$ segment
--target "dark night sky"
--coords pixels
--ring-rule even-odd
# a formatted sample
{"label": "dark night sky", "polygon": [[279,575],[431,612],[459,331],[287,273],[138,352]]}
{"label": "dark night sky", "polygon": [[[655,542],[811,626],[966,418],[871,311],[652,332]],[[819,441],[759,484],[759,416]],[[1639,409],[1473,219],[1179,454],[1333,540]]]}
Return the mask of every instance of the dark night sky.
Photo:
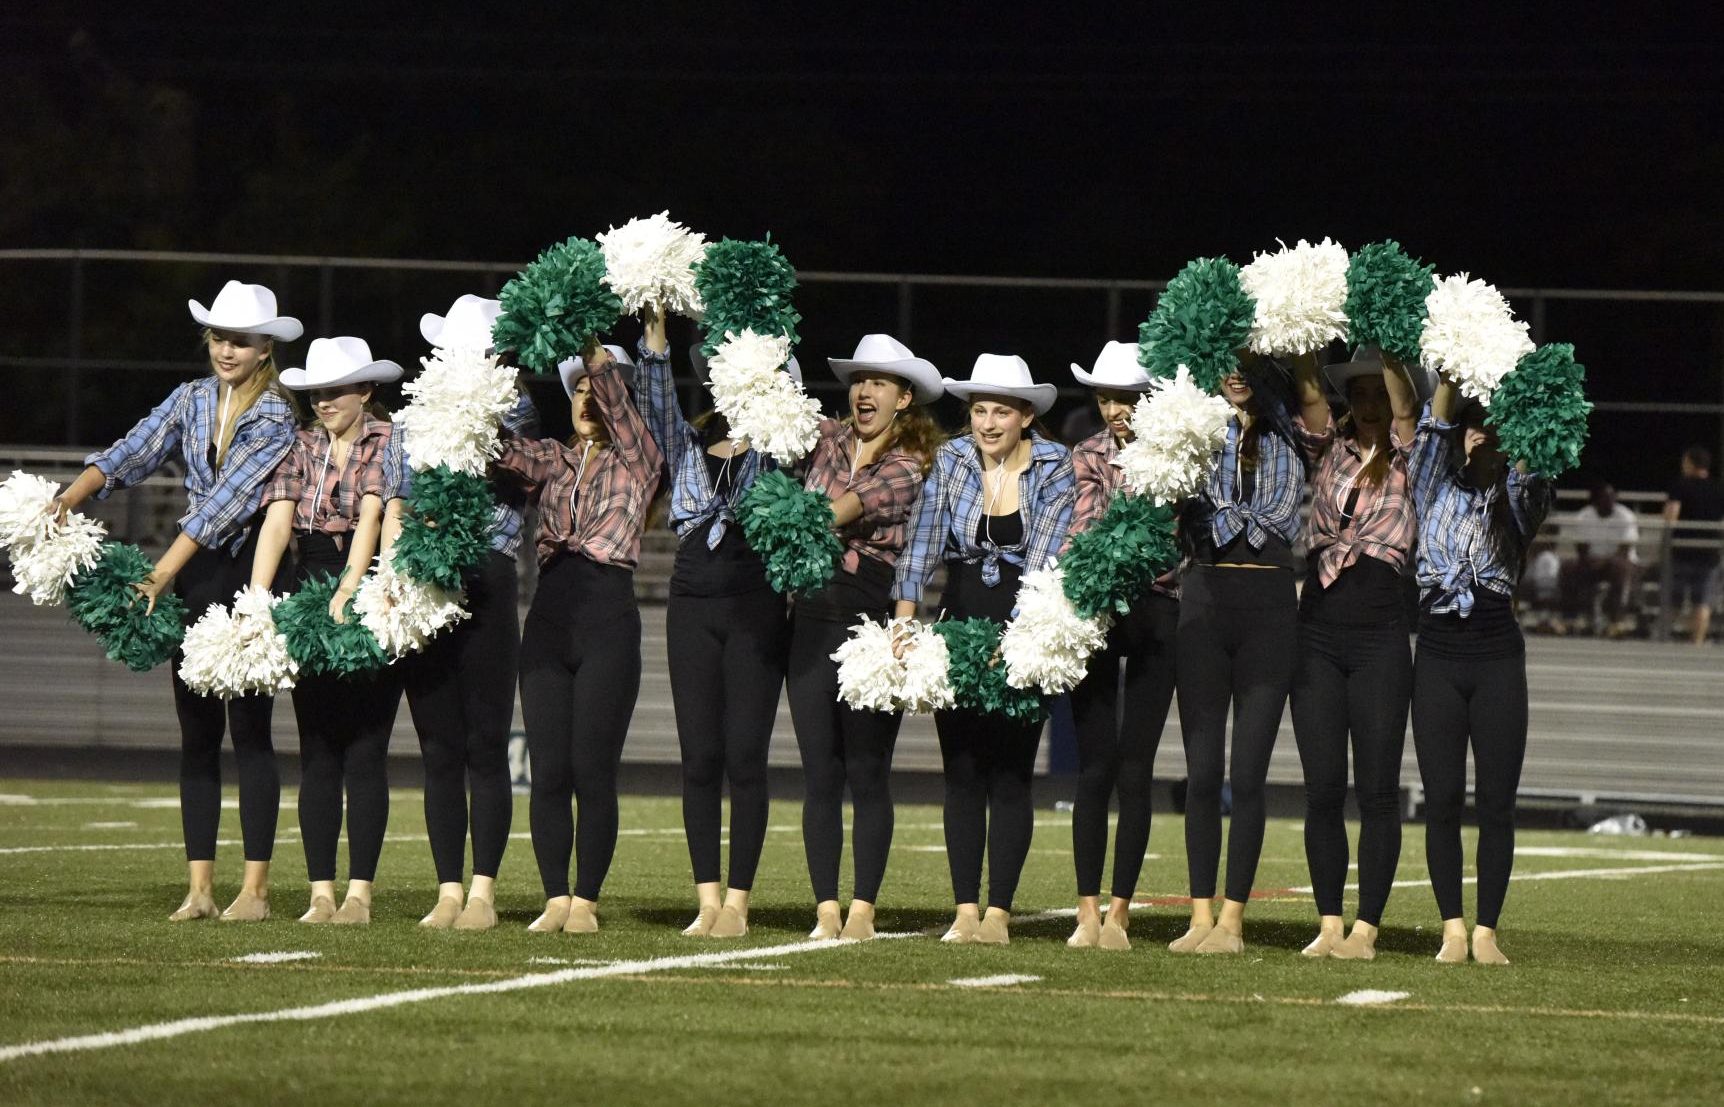
{"label": "dark night sky", "polygon": [[[1333,236],[1349,246],[1393,236],[1444,271],[1466,270],[1506,287],[1724,288],[1724,50],[1716,27],[1659,5],[1360,5],[1355,11],[1317,5],[1107,5],[1088,15],[1022,16],[1010,5],[971,5],[906,20],[798,4],[744,19],[722,5],[558,5],[543,19],[529,6],[400,4],[230,6],[210,17],[75,2],[0,19],[0,77],[28,107],[0,126],[0,241],[7,245],[150,247],[476,259],[524,259],[549,242],[662,209],[715,237],[773,235],[800,269],[1166,279],[1191,257],[1222,252],[1242,262],[1280,238]],[[1546,337],[1575,339],[1600,396],[1653,400],[1676,388],[1719,400],[1724,311],[1553,307]],[[934,297],[918,305],[918,337],[959,361],[965,342],[1033,348],[1037,338],[1013,332],[1040,315],[1005,297],[993,322],[984,308]],[[1061,342],[1085,360],[1104,336],[1096,329]],[[1695,425],[1716,442],[1715,420]]]}

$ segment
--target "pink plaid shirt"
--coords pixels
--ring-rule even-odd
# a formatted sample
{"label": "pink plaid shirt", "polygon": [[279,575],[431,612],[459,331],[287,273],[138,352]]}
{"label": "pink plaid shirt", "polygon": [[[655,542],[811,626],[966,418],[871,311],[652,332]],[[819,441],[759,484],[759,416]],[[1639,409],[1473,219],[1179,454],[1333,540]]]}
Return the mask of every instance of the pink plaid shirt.
{"label": "pink plaid shirt", "polygon": [[889,450],[870,465],[851,471],[851,449],[856,440],[855,429],[837,420],[823,419],[820,426],[820,438],[810,458],[803,484],[806,489],[819,492],[834,500],[851,491],[862,501],[862,516],[838,532],[846,547],[840,567],[853,574],[860,565],[860,556],[870,557],[892,567],[907,539],[908,520],[923,485],[923,470],[914,457],[896,449]]}
{"label": "pink plaid shirt", "polygon": [[350,447],[344,464],[337,468],[333,463],[329,433],[320,425],[297,430],[294,443],[265,487],[261,503],[266,506],[281,499],[295,501],[294,530],[342,535],[357,527],[361,503],[365,495],[376,495],[385,502],[399,495],[402,470],[401,446],[393,434],[393,424],[364,413],[360,433]]}
{"label": "pink plaid shirt", "polygon": [[[1364,554],[1404,570],[1416,537],[1417,517],[1408,485],[1405,448],[1393,443],[1389,467],[1380,486],[1370,487],[1356,483],[1365,463],[1355,440],[1349,436],[1329,436],[1327,442],[1312,436],[1307,442],[1319,459],[1310,483],[1311,503],[1306,535],[1308,556],[1316,558],[1319,583],[1326,588]],[[1349,522],[1344,522],[1345,507],[1356,486],[1359,493]]]}
{"label": "pink plaid shirt", "polygon": [[[1111,430],[1104,427],[1101,431],[1085,439],[1072,449],[1072,459],[1076,480],[1076,499],[1069,532],[1061,548],[1062,555],[1069,546],[1072,537],[1091,526],[1103,516],[1114,495],[1123,486],[1123,470],[1112,463],[1119,450],[1119,445]],[[1158,577],[1152,586],[1153,591],[1177,598],[1179,594],[1176,568]]]}

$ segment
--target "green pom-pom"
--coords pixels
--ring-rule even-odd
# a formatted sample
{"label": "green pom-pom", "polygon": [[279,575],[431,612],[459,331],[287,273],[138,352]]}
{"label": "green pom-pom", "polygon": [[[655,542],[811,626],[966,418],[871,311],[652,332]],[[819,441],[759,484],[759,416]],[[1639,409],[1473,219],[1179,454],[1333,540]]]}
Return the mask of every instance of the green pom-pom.
{"label": "green pom-pom", "polygon": [[746,328],[762,335],[785,335],[794,346],[798,340],[797,326],[802,318],[792,305],[791,294],[797,286],[795,271],[769,237],[760,242],[724,239],[707,246],[703,259],[694,265],[695,284],[703,302],[705,337],[702,352],[711,357],[728,333],[740,334]]}
{"label": "green pom-pom", "polygon": [[1087,619],[1104,613],[1124,615],[1156,577],[1180,561],[1171,507],[1153,505],[1147,497],[1116,492],[1102,518],[1072,537],[1069,549],[1059,564],[1064,571],[1064,592],[1079,615]]}
{"label": "green pom-pom", "polygon": [[737,506],[737,517],[749,546],[761,556],[770,585],[781,594],[808,593],[824,587],[832,578],[843,547],[833,530],[834,517],[828,497],[802,488],[780,469],[760,473]]}
{"label": "green pom-pom", "polygon": [[100,640],[109,659],[119,661],[135,672],[145,672],[168,660],[183,638],[185,614],[183,599],[169,592],[158,597],[154,612],[146,614],[148,606],[135,587],[151,575],[155,566],[139,547],[128,543],[107,542],[96,565],[75,577],[66,591],[69,613],[78,624]]}
{"label": "green pom-pom", "polygon": [[1238,267],[1224,258],[1199,258],[1186,265],[1161,295],[1153,312],[1139,328],[1139,362],[1153,377],[1172,379],[1180,365],[1188,366],[1194,383],[1210,393],[1218,393],[1221,379],[1237,368],[1237,351],[1246,346],[1255,316],[1255,303],[1241,286]]}
{"label": "green pom-pom", "polygon": [[392,562],[397,571],[415,579],[453,590],[462,587],[462,574],[481,563],[490,548],[489,534],[494,515],[492,491],[484,478],[439,466],[414,475],[412,488],[402,515],[402,529],[394,547]]}
{"label": "green pom-pom", "polygon": [[1000,715],[1014,721],[1026,723],[1040,721],[1045,714],[1042,698],[1035,689],[1017,689],[1007,683],[1006,666],[998,655],[1002,626],[996,621],[982,618],[936,622],[933,629],[945,638],[949,654],[947,671],[956,707],[960,709]]}
{"label": "green pom-pom", "polygon": [[1347,272],[1348,292],[1344,310],[1349,319],[1350,340],[1356,346],[1375,346],[1404,363],[1417,363],[1425,314],[1425,301],[1434,287],[1434,268],[1408,256],[1394,239],[1363,246],[1352,254]]}
{"label": "green pom-pom", "polygon": [[273,615],[276,626],[284,637],[289,654],[298,665],[302,676],[332,675],[342,677],[372,674],[384,667],[387,660],[377,640],[362,624],[349,599],[345,611],[346,623],[336,623],[329,615],[328,608],[336,590],[338,580],[325,572],[311,577],[294,593],[275,606]]}
{"label": "green pom-pom", "polygon": [[515,351],[521,364],[539,372],[551,372],[564,359],[577,356],[592,337],[610,329],[623,314],[622,300],[602,281],[606,271],[602,250],[595,242],[575,237],[549,248],[505,285],[499,294],[503,310],[493,325],[492,336],[496,349]]}
{"label": "green pom-pom", "polygon": [[1588,433],[1588,416],[1593,407],[1584,394],[1584,366],[1574,360],[1573,345],[1553,342],[1522,357],[1514,370],[1506,375],[1492,397],[1485,422],[1497,428],[1502,452],[1513,461],[1524,462],[1531,471],[1551,480],[1577,465]]}

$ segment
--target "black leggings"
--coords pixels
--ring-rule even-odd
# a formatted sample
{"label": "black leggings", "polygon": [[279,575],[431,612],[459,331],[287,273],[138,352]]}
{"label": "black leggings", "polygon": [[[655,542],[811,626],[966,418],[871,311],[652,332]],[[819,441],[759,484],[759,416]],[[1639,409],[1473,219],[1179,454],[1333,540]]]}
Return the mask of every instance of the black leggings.
{"label": "black leggings", "polygon": [[1478,881],[1477,924],[1493,928],[1497,925],[1513,866],[1516,795],[1525,753],[1528,723],[1528,694],[1524,654],[1480,659],[1442,656],[1425,648],[1422,635],[1414,669],[1412,712],[1415,745],[1426,802],[1426,855],[1433,888],[1442,919],[1462,918],[1462,866],[1461,821],[1465,804],[1467,748],[1470,740],[1474,758],[1476,808],[1479,827],[1476,862]]}
{"label": "black leggings", "polygon": [[944,769],[944,833],[955,904],[978,903],[985,847],[990,862],[988,906],[1010,911],[1031,844],[1034,822],[1032,777],[1044,723],[1020,724],[999,716],[960,711],[938,711],[934,715]]}
{"label": "black leggings", "polygon": [[[596,902],[614,855],[619,825],[617,771],[639,690],[641,671],[641,627],[630,570],[597,563],[578,555],[561,555],[542,571],[520,645],[520,691],[531,766],[530,821],[532,841],[547,899],[570,895],[569,873],[571,853],[577,858],[573,895]],[[571,812],[571,799],[578,808],[578,822]]]}
{"label": "black leggings", "polygon": [[1302,618],[1300,625],[1299,655],[1291,696],[1291,713],[1304,776],[1306,801],[1305,846],[1319,916],[1340,916],[1349,862],[1349,847],[1344,819],[1350,733],[1355,787],[1361,822],[1359,845],[1359,920],[1377,927],[1391,890],[1401,849],[1399,783],[1412,683],[1412,661],[1408,628],[1402,619],[1372,624],[1347,624]]}
{"label": "black leggings", "polygon": [[796,614],[793,620],[789,657],[788,696],[804,773],[805,790],[802,825],[809,872],[816,902],[836,900],[843,843],[842,805],[847,782],[853,804],[854,898],[873,904],[877,899],[887,863],[894,827],[894,810],[889,781],[891,761],[902,718],[901,713],[857,710],[838,700],[837,664],[829,656],[848,638],[851,627],[845,623]]}
{"label": "black leggings", "polygon": [[767,756],[785,672],[788,629],[783,598],[767,587],[733,595],[713,598],[672,594],[667,605],[667,658],[682,759],[683,817],[695,884],[714,883],[721,880],[722,789],[728,778],[731,804],[729,888],[751,890],[764,842],[768,818]]}
{"label": "black leggings", "polygon": [[[300,743],[301,773],[298,814],[310,881],[334,881],[346,790],[350,880],[374,881],[388,820],[387,750],[402,693],[399,676],[392,666],[372,676],[355,680],[326,676],[301,679],[292,691]],[[323,535],[299,535],[299,582],[316,573],[340,574],[345,565],[345,554]]]}
{"label": "black leggings", "polygon": [[[279,814],[281,785],[271,737],[273,696],[248,695],[225,701],[193,692],[180,677],[181,652],[175,650],[170,667],[175,706],[181,733],[179,780],[183,836],[187,861],[214,861],[221,813],[221,749],[224,733],[231,733],[239,780],[240,819],[246,861],[270,862]],[[174,591],[186,604],[186,626],[193,624],[213,605],[231,605],[236,593],[249,582],[257,540],[255,527],[237,555],[201,546],[174,581]]]}
{"label": "black leggings", "polygon": [[[1292,572],[1284,569],[1221,568],[1199,565],[1183,581],[1177,642],[1177,683],[1179,712],[1189,777],[1185,829],[1191,897],[1213,899],[1221,846],[1220,794],[1225,776],[1232,785],[1232,805],[1225,898],[1240,902],[1249,900],[1261,851],[1265,822],[1265,784],[1271,755],[1292,681],[1297,638],[1297,620]],[[1231,772],[1226,767],[1228,708],[1233,710]]]}
{"label": "black leggings", "polygon": [[1109,804],[1117,786],[1119,805],[1111,895],[1126,900],[1134,896],[1149,838],[1154,759],[1174,692],[1178,600],[1158,593],[1145,593],[1110,631],[1106,648],[1092,656],[1087,677],[1070,693],[1077,739],[1079,776],[1073,810],[1072,837],[1078,896],[1099,896],[1107,844]]}
{"label": "black leggings", "polygon": [[478,571],[465,581],[470,617],[434,638],[423,653],[404,659],[400,665],[408,703],[421,746],[425,776],[424,811],[438,882],[456,884],[463,880],[468,824],[468,790],[470,786],[474,875],[496,877],[512,825],[513,800],[508,762],[508,740],[513,718],[520,643],[517,572],[514,557],[492,551]]}

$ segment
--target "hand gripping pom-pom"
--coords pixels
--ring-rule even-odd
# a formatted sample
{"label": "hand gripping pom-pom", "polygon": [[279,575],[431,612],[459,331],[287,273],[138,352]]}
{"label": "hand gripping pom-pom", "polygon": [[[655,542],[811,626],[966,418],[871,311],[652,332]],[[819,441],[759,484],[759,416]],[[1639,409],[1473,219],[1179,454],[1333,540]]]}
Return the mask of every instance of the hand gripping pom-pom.
{"label": "hand gripping pom-pom", "polygon": [[1178,563],[1179,557],[1171,509],[1153,504],[1147,498],[1120,491],[1114,495],[1102,517],[1072,537],[1065,557],[1060,561],[1066,595],[1079,615],[1092,616],[1108,613],[1124,616],[1158,576]]}
{"label": "hand gripping pom-pom", "polygon": [[635,315],[648,305],[698,320],[703,316],[703,305],[695,281],[694,267],[702,258],[706,248],[704,235],[696,233],[669,219],[667,211],[635,220],[596,236],[606,263],[605,283],[619,296],[625,313]]}
{"label": "hand gripping pom-pom", "polygon": [[481,477],[440,468],[416,475],[402,517],[401,531],[393,549],[394,569],[406,575],[453,592],[462,588],[462,574],[480,563],[490,549],[489,536],[494,504],[489,484]]}
{"label": "hand gripping pom-pom", "polygon": [[78,575],[91,569],[102,555],[106,529],[104,524],[73,511],[62,523],[50,525],[40,539],[34,538],[14,545],[11,552],[14,592],[28,595],[37,606],[58,606],[64,602],[67,590]]}
{"label": "hand gripping pom-pom", "polygon": [[794,269],[769,238],[760,242],[725,239],[708,245],[700,262],[695,267],[695,284],[704,306],[706,336],[702,352],[711,357],[728,335],[750,330],[763,335],[781,335],[793,346],[797,341],[801,316],[792,305],[791,294],[797,286]]}
{"label": "hand gripping pom-pom", "polygon": [[1045,717],[1042,699],[1037,691],[1012,687],[1007,681],[1005,665],[1000,656],[1001,625],[992,619],[973,618],[936,623],[934,630],[945,638],[949,650],[948,675],[956,708],[987,714],[996,714],[1018,722],[1035,722]]}
{"label": "hand gripping pom-pom", "polygon": [[0,483],[0,550],[44,541],[54,529],[54,500],[59,488],[56,482],[15,469],[8,479]]}
{"label": "hand gripping pom-pom", "polygon": [[781,594],[806,593],[820,589],[830,581],[843,548],[833,531],[833,513],[827,496],[803,488],[780,469],[760,473],[737,506],[736,515],[749,545],[762,559],[770,585]]}
{"label": "hand gripping pom-pom", "polygon": [[489,462],[500,454],[497,432],[503,417],[516,404],[515,370],[478,350],[439,348],[422,360],[423,372],[402,387],[409,403],[394,418],[404,437],[415,472],[444,467],[452,471],[483,477]]}
{"label": "hand gripping pom-pom", "polygon": [[469,615],[462,605],[465,600],[464,592],[447,590],[433,583],[412,578],[396,570],[392,562],[380,559],[374,571],[364,579],[355,593],[353,607],[361,621],[391,660],[423,650],[434,636]]}
{"label": "hand gripping pom-pom", "polygon": [[1000,640],[1000,653],[1006,669],[1006,680],[1015,689],[1035,689],[1051,696],[1068,692],[1085,678],[1089,657],[1104,646],[1113,620],[1109,612],[1086,617],[1079,614],[1065,594],[1063,570],[1058,565],[1024,574],[1017,598],[1017,613],[1006,626]]}
{"label": "hand gripping pom-pom", "polygon": [[1420,338],[1421,363],[1428,369],[1443,373],[1457,385],[1462,393],[1489,407],[1496,387],[1534,347],[1525,323],[1514,319],[1508,302],[1495,287],[1481,280],[1470,280],[1465,273],[1441,279],[1426,300],[1426,322]]}
{"label": "hand gripping pom-pom", "polygon": [[1140,326],[1139,361],[1153,377],[1172,379],[1181,365],[1189,369],[1191,378],[1206,392],[1218,392],[1221,380],[1237,367],[1237,352],[1248,344],[1255,316],[1255,304],[1241,286],[1238,268],[1225,258],[1199,258],[1187,264],[1169,283],[1148,319]]}
{"label": "hand gripping pom-pom", "polygon": [[605,261],[599,245],[577,237],[551,247],[506,284],[498,294],[503,310],[493,325],[493,341],[496,349],[515,351],[520,363],[538,372],[549,373],[564,359],[577,356],[594,336],[610,329],[623,314],[621,299],[604,283]]}
{"label": "hand gripping pom-pom", "polygon": [[1498,428],[1500,450],[1513,461],[1525,463],[1529,470],[1552,480],[1578,465],[1588,432],[1588,416],[1593,407],[1584,394],[1584,367],[1575,361],[1572,344],[1550,343],[1523,357],[1516,369],[1504,378],[1495,393],[1486,421]]}
{"label": "hand gripping pom-pom", "polygon": [[1348,257],[1344,248],[1326,238],[1315,246],[1302,239],[1292,248],[1285,247],[1272,254],[1261,254],[1239,271],[1240,286],[1255,301],[1255,315],[1248,342],[1252,351],[1273,357],[1311,353],[1348,334],[1348,318],[1346,314]]}
{"label": "hand gripping pom-pom", "polygon": [[1354,346],[1375,346],[1404,363],[1417,362],[1425,315],[1425,304],[1434,287],[1434,269],[1408,256],[1394,240],[1368,244],[1354,252],[1347,271],[1347,297],[1344,309],[1349,321],[1349,338]]}
{"label": "hand gripping pom-pom", "polygon": [[376,638],[359,620],[351,599],[346,603],[344,623],[338,623],[330,616],[328,608],[337,588],[336,577],[323,573],[306,581],[295,593],[279,602],[274,608],[274,621],[285,639],[288,651],[304,677],[327,675],[346,677],[370,675],[383,667],[388,661]]}
{"label": "hand gripping pom-pom", "polygon": [[292,688],[299,671],[272,616],[277,599],[265,589],[249,585],[238,594],[231,609],[214,605],[185,632],[180,677],[196,693],[225,700],[251,694],[272,695]]}
{"label": "hand gripping pom-pom", "polygon": [[893,654],[893,625],[867,620],[856,625],[849,637],[830,656],[837,664],[838,699],[855,709],[888,712],[897,710],[903,675],[903,662]]}
{"label": "hand gripping pom-pom", "polygon": [[183,638],[185,610],[183,599],[169,592],[158,596],[153,613],[137,588],[153,574],[154,564],[136,545],[108,541],[92,567],[76,576],[66,594],[69,612],[82,628],[98,637],[108,657],[138,672],[147,671],[169,659]]}
{"label": "hand gripping pom-pom", "polygon": [[892,624],[911,623],[913,632],[905,648],[903,671],[898,693],[898,704],[901,709],[912,714],[926,714],[954,707],[956,702],[949,675],[950,658],[946,639],[932,626],[908,619],[895,619]]}
{"label": "hand gripping pom-pom", "polygon": [[1151,498],[1154,504],[1170,504],[1195,494],[1203,485],[1213,453],[1222,447],[1232,410],[1227,401],[1198,389],[1183,366],[1172,380],[1156,382],[1149,394],[1139,400],[1132,416],[1133,441],[1121,448],[1113,462],[1121,468],[1125,485]]}
{"label": "hand gripping pom-pom", "polygon": [[780,369],[790,358],[790,341],[785,337],[747,330],[726,336],[709,362],[709,384],[716,408],[728,421],[733,441],[747,440],[755,448],[787,465],[807,456],[819,439],[820,404],[806,394],[795,380]]}

